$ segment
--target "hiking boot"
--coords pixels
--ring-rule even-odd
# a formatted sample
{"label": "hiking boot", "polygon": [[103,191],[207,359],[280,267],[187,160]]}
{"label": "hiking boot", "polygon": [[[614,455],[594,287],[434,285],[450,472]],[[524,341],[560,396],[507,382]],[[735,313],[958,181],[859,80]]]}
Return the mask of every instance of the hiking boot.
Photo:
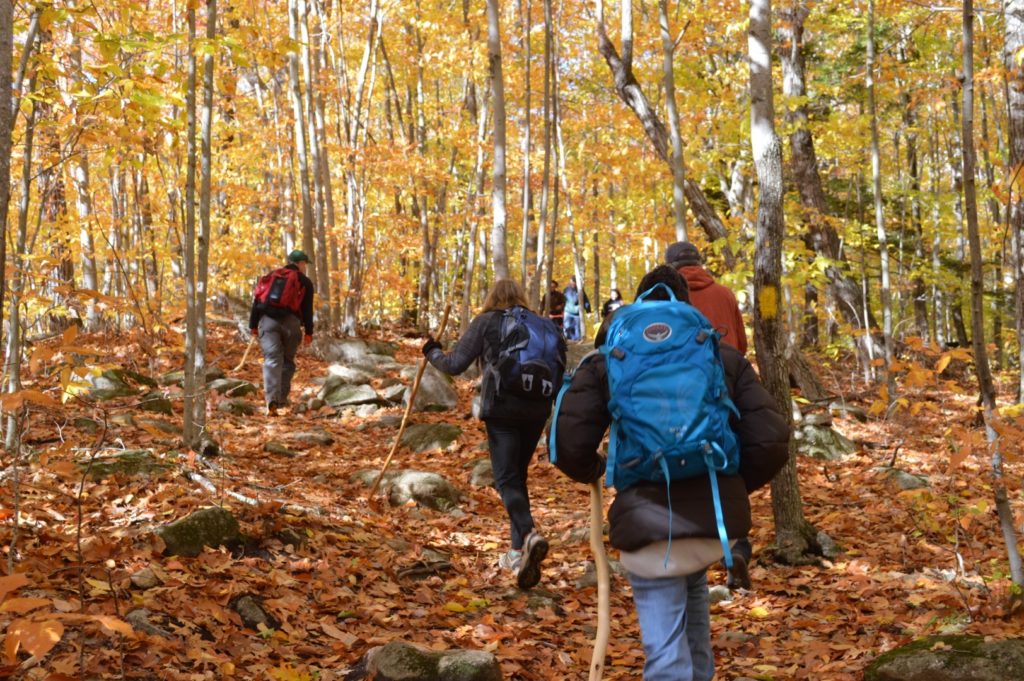
{"label": "hiking boot", "polygon": [[269,416],[277,416],[278,412],[278,405],[274,402],[269,402],[266,408],[266,414]]}
{"label": "hiking boot", "polygon": [[733,565],[728,571],[727,584],[727,588],[731,591],[741,588],[747,590],[751,589],[752,585],[749,573],[747,559],[740,552],[733,551],[731,555]]}
{"label": "hiking boot", "polygon": [[520,589],[530,589],[539,583],[541,575],[540,567],[549,550],[549,543],[537,531],[531,531],[524,543],[522,560],[517,573],[517,583]]}
{"label": "hiking boot", "polygon": [[511,549],[508,552],[501,554],[498,561],[499,567],[504,570],[516,573],[518,572],[522,563],[523,551]]}

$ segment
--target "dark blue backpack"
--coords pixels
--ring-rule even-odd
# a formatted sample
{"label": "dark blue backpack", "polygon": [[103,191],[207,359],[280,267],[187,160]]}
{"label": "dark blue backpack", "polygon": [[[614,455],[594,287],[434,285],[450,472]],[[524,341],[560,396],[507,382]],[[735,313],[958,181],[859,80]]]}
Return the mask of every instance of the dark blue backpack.
{"label": "dark blue backpack", "polygon": [[[605,484],[622,490],[641,482],[670,482],[707,474],[710,478],[719,533],[727,565],[731,566],[731,556],[718,492],[717,473],[735,475],[739,466],[739,446],[728,420],[731,414],[739,415],[728,394],[718,343],[719,336],[710,323],[694,306],[676,300],[667,286],[660,284],[638,296],[637,304],[625,306],[615,312],[600,352],[605,356],[610,396],[608,407],[612,416]],[[669,292],[670,301],[644,301],[659,286]],[[555,430],[552,426],[550,449],[554,457]]]}
{"label": "dark blue backpack", "polygon": [[505,311],[500,320],[498,355],[494,365],[496,377],[496,391],[497,395],[510,394],[533,400],[553,400],[557,389],[561,382],[565,367],[560,348],[562,341],[560,331],[550,319],[539,316],[525,308],[517,306]]}

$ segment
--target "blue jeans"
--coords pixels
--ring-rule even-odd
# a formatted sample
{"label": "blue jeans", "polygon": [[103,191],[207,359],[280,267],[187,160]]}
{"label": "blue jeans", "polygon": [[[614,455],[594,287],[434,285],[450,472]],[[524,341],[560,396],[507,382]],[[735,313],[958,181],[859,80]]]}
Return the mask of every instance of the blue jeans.
{"label": "blue jeans", "polygon": [[566,313],[563,320],[564,334],[567,340],[574,341],[580,340],[581,336],[581,316]]}
{"label": "blue jeans", "polygon": [[646,659],[644,669],[643,681],[710,681],[714,675],[714,660],[710,638],[710,614],[706,570],[685,577],[643,578],[629,574],[638,616]]}
{"label": "blue jeans", "polygon": [[527,486],[528,468],[547,420],[532,421],[497,418],[488,418],[485,422],[495,484],[510,520],[512,549],[522,549],[525,538],[534,528]]}

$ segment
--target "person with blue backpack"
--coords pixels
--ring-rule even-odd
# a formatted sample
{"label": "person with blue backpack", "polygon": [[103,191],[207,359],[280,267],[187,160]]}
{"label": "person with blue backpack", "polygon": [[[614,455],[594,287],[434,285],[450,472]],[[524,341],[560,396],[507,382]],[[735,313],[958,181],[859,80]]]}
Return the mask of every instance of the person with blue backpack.
{"label": "person with blue backpack", "polygon": [[538,316],[530,310],[522,287],[513,280],[503,279],[496,282],[485,298],[482,312],[473,319],[467,330],[448,354],[434,338],[428,338],[422,349],[424,355],[435,368],[450,375],[461,374],[476,360],[481,364],[482,373],[479,416],[485,423],[495,484],[509,518],[511,547],[499,557],[499,567],[514,573],[519,588],[530,589],[540,581],[542,562],[550,548],[547,540],[537,531],[531,512],[527,482],[529,465],[548,419],[556,392],[561,383],[566,361],[566,346],[559,330],[550,319]]}
{"label": "person with blue backpack", "polygon": [[[577,482],[592,483],[607,475],[606,483],[617,489],[609,514],[609,542],[619,553],[633,591],[645,655],[645,681],[709,681],[714,675],[706,569],[729,554],[729,543],[748,534],[752,523],[748,494],[768,483],[787,461],[790,432],[786,420],[746,359],[732,347],[718,344],[718,336],[706,318],[688,303],[687,282],[671,267],[662,264],[647,274],[638,286],[636,302],[614,312],[602,325],[595,343],[599,350],[586,355],[558,398],[550,435],[551,459],[560,470]],[[600,444],[611,427],[607,459],[599,453]]]}

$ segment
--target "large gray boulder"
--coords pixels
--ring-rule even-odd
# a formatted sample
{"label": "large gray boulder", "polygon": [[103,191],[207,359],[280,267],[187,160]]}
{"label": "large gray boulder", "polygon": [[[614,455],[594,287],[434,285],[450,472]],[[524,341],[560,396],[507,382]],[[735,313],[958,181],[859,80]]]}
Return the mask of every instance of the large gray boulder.
{"label": "large gray boulder", "polygon": [[224,545],[233,545],[240,540],[240,531],[238,522],[230,512],[220,507],[209,507],[198,510],[186,517],[157,529],[156,533],[165,543],[164,555],[198,556],[206,546],[213,547]]}
{"label": "large gray boulder", "polygon": [[219,378],[208,383],[207,388],[218,393],[231,397],[242,397],[259,392],[259,388],[251,382],[240,379],[232,378]]}
{"label": "large gray boulder", "polygon": [[407,427],[403,435],[401,444],[415,452],[420,453],[437,449],[442,450],[448,450],[462,433],[462,429],[457,426],[448,424],[412,424]]}
{"label": "large gray boulder", "polygon": [[[380,484],[391,506],[405,505],[410,502],[443,512],[450,512],[456,510],[462,493],[444,477],[436,473],[412,470],[386,471]],[[363,469],[352,476],[369,487],[376,481],[379,471],[372,469]]]}
{"label": "large gray boulder", "polygon": [[[454,388],[452,379],[429,364],[425,370],[421,380],[413,407],[413,411],[420,412],[443,411],[454,409],[458,403],[458,396]],[[409,367],[402,371],[402,377],[408,380],[409,385],[403,398],[403,404],[407,404],[418,367]]]}
{"label": "large gray boulder", "polygon": [[120,369],[108,369],[100,374],[89,378],[92,387],[89,392],[91,398],[97,400],[106,400],[137,395],[141,390],[130,384],[131,379],[128,372]]}
{"label": "large gray boulder", "polygon": [[851,441],[831,426],[831,418],[827,424],[808,418],[804,423],[798,424],[795,433],[798,451],[802,455],[829,461],[841,460],[851,455],[857,451],[857,446]]}
{"label": "large gray boulder", "polygon": [[355,385],[368,383],[377,375],[360,367],[343,364],[333,364],[328,367],[328,374],[324,381],[323,390],[329,390],[338,385]]}
{"label": "large gray boulder", "polygon": [[335,362],[367,369],[372,371],[379,367],[389,367],[394,364],[394,357],[397,350],[397,345],[381,341],[357,339],[328,339],[318,342],[317,347],[322,357],[328,362]]}
{"label": "large gray boulder", "polygon": [[324,389],[319,393],[319,397],[328,405],[335,407],[374,404],[382,402],[381,398],[370,385],[335,384],[330,390]]}
{"label": "large gray boulder", "polygon": [[917,640],[880,656],[865,669],[864,681],[1008,681],[1012,679],[1024,679],[1024,640],[986,641],[983,637],[971,636],[933,636]]}
{"label": "large gray boulder", "polygon": [[157,475],[174,467],[172,463],[158,459],[152,451],[141,449],[133,449],[97,457],[90,462],[86,460],[81,460],[76,463],[83,473],[87,472],[90,478],[94,480],[99,480],[112,475],[137,476]]}
{"label": "large gray boulder", "polygon": [[441,652],[426,650],[401,641],[393,641],[383,646],[370,649],[354,670],[345,677],[347,681],[499,681],[503,679],[499,663],[493,654],[482,651],[456,650]]}
{"label": "large gray boulder", "polygon": [[163,393],[157,392],[151,392],[142,397],[137,405],[140,410],[169,415],[173,415],[173,406],[170,400]]}

